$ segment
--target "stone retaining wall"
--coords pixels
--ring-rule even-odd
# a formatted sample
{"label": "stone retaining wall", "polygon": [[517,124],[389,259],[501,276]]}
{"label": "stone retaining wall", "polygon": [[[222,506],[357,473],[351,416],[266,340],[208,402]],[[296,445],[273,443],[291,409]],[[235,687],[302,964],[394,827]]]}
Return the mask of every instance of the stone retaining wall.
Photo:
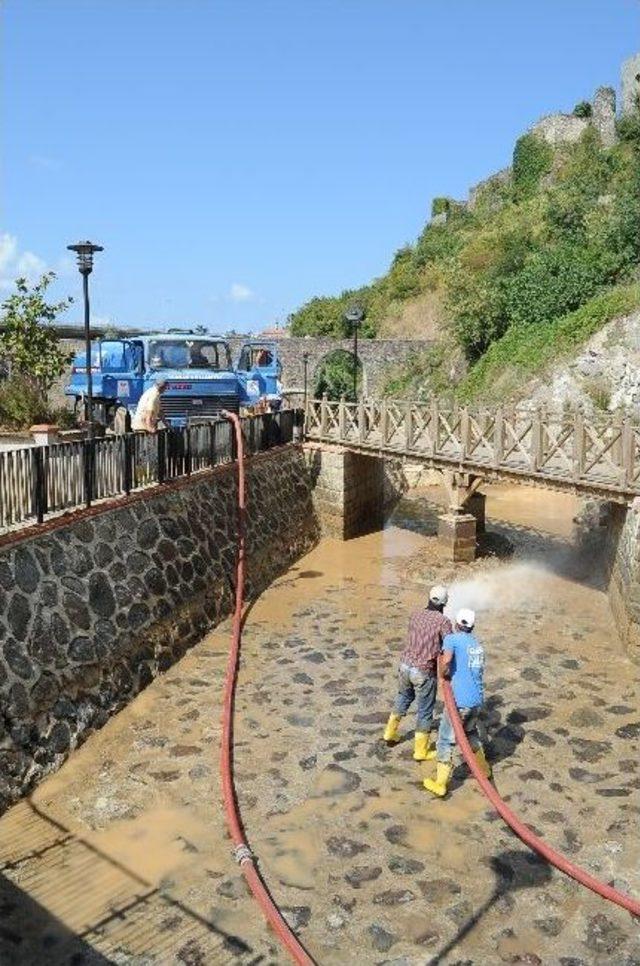
{"label": "stone retaining wall", "polygon": [[640,500],[636,500],[630,507],[616,504],[608,504],[608,537],[609,576],[608,593],[611,607],[621,639],[630,657],[636,661],[640,661]]}
{"label": "stone retaining wall", "polygon": [[306,444],[306,452],[314,483],[313,499],[323,535],[343,539],[349,539],[381,528],[384,517],[384,485],[383,460],[347,450],[337,446]]}
{"label": "stone retaining wall", "polygon": [[406,461],[400,458],[390,458],[351,451],[338,446],[313,443],[306,443],[305,449],[313,483],[313,501],[323,535],[345,540],[381,529],[386,517],[410,485],[407,475]]}
{"label": "stone retaining wall", "polygon": [[[143,493],[31,530],[0,545],[0,811],[31,788],[45,774],[58,766],[73,748],[171,664],[232,609],[236,538],[236,468],[225,466],[151,492]],[[308,465],[300,447],[285,447],[253,458],[248,464],[247,563],[248,596],[260,591],[317,542],[319,530],[312,502]]]}

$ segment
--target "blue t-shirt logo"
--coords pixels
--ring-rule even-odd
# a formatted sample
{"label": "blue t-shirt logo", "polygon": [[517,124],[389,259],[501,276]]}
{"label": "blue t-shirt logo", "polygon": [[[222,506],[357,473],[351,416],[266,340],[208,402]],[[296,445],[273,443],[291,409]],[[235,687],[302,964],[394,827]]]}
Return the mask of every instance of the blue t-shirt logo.
{"label": "blue t-shirt logo", "polygon": [[446,636],[443,642],[443,651],[452,653],[451,668],[451,682],[456,704],[460,708],[470,708],[482,705],[484,694],[484,684],[483,680],[485,657],[484,649],[472,633],[459,632]]}

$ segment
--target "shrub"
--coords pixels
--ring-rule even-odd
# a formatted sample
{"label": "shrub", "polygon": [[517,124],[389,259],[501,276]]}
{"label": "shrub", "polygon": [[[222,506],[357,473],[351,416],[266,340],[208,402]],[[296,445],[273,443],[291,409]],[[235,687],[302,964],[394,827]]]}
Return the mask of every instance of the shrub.
{"label": "shrub", "polygon": [[524,268],[506,281],[504,285],[504,308],[510,323],[516,325],[527,325],[544,323],[572,311],[587,301],[615,268],[608,257],[602,253],[565,244],[549,250],[536,253],[529,259]]}
{"label": "shrub", "polygon": [[36,282],[31,285],[24,277],[15,280],[16,291],[5,300],[0,308],[0,353],[8,364],[9,371],[15,375],[20,375],[25,383],[29,382],[46,392],[71,360],[71,355],[64,350],[52,325],[71,303],[71,298],[55,303],[46,302],[45,291],[55,278],[55,273],[47,272]]}
{"label": "shrub", "polygon": [[390,270],[385,279],[377,284],[388,302],[405,300],[421,292],[421,284],[414,257],[414,249],[410,246],[405,246],[396,253]]}
{"label": "shrub", "polygon": [[506,325],[503,290],[500,282],[486,275],[471,272],[458,265],[448,276],[448,294],[446,300],[447,307],[452,316],[451,329],[468,360],[475,360],[485,351],[490,344],[504,332]]}
{"label": "shrub", "polygon": [[586,341],[605,324],[616,317],[628,314],[640,307],[640,283],[613,288],[598,294],[577,310],[543,325],[523,327],[513,326],[486,353],[472,368],[459,386],[458,394],[463,400],[482,399],[494,401],[502,397],[505,384],[510,384],[514,387],[521,386],[550,363],[556,361]]}
{"label": "shrub", "polygon": [[448,197],[442,196],[438,196],[433,199],[431,209],[432,217],[449,212],[451,205],[451,201]]}
{"label": "shrub", "polygon": [[345,290],[338,296],[313,298],[288,317],[291,334],[295,336],[314,335],[338,338],[348,338],[351,334],[351,329],[344,316],[351,304],[358,302],[365,311],[365,318],[359,330],[362,337],[369,338],[375,337],[380,310],[380,297],[381,283],[379,279],[371,285],[355,290]]}
{"label": "shrub", "polygon": [[78,418],[75,411],[65,407],[51,410],[49,414],[49,420],[61,429],[75,429],[78,425]]}
{"label": "shrub", "polygon": [[556,174],[556,183],[548,194],[547,218],[552,235],[558,239],[567,240],[580,244],[584,243],[586,235],[585,228],[589,213],[598,206],[599,197],[608,191],[611,183],[613,168],[612,158],[602,147],[598,133],[591,127],[583,135],[577,143],[565,148],[562,154],[562,162]]}
{"label": "shrub", "polygon": [[16,430],[26,429],[34,423],[46,421],[48,417],[46,398],[43,392],[35,385],[33,381],[18,375],[7,379],[0,384],[0,424],[9,429]]}
{"label": "shrub", "polygon": [[635,109],[630,113],[619,118],[616,124],[617,134],[621,141],[640,145],[640,96],[636,94],[635,105]]}
{"label": "shrub", "polygon": [[616,197],[607,239],[607,243],[611,250],[618,252],[625,263],[626,267],[636,266],[640,258],[640,150],[636,151],[635,166],[632,178],[628,181],[624,188]]}
{"label": "shrub", "polygon": [[[345,350],[337,349],[324,359],[317,373],[314,388],[314,396],[319,397],[326,393],[330,399],[336,400],[343,396],[349,401],[355,401],[353,376],[354,370],[354,356]],[[361,381],[361,365],[358,360],[357,381],[359,387]]]}
{"label": "shrub", "polygon": [[551,147],[544,139],[533,133],[527,133],[519,138],[515,146],[513,156],[513,179],[514,197],[519,200],[529,197],[535,193],[539,186],[541,178],[551,170],[553,159],[553,151]]}
{"label": "shrub", "polygon": [[637,111],[632,114],[621,117],[617,122],[616,126],[618,136],[621,141],[629,143],[640,144],[640,111]]}
{"label": "shrub", "polygon": [[572,112],[574,116],[587,119],[592,117],[593,111],[591,103],[588,101],[583,100],[576,104]]}
{"label": "shrub", "polygon": [[456,253],[461,244],[461,234],[450,225],[427,225],[419,237],[413,252],[413,259],[417,268],[433,262],[445,260]]}

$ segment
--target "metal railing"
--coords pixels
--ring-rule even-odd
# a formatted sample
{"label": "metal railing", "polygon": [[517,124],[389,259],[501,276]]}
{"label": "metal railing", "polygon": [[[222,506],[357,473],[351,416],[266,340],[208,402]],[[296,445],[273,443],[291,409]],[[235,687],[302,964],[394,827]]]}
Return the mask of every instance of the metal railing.
{"label": "metal railing", "polygon": [[[140,489],[169,482],[235,459],[235,445],[230,424],[225,420],[215,420],[179,429],[162,430],[155,434],[131,433],[37,447],[28,447],[0,452],[0,533],[30,523],[40,523],[49,517],[71,509],[87,507],[98,501],[127,494]],[[293,441],[296,429],[301,427],[302,411],[291,409],[242,419],[246,454],[253,454]]]}
{"label": "metal railing", "polygon": [[640,427],[635,420],[615,414],[590,414],[548,410],[544,407],[531,408],[503,407],[491,410],[445,405],[434,399],[426,403],[397,402],[392,400],[331,401],[324,398],[307,401],[305,421],[306,438],[338,443],[354,448],[418,457],[448,468],[532,478],[570,484],[581,489],[631,495],[640,493]]}

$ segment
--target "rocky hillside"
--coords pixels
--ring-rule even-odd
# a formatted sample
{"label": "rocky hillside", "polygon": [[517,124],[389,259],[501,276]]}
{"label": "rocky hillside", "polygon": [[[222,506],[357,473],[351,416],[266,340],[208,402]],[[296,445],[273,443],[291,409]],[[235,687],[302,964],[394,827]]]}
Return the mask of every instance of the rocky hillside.
{"label": "rocky hillside", "polygon": [[617,116],[613,89],[599,88],[592,101],[578,104],[571,115],[552,115],[541,120],[516,142],[511,166],[473,188],[465,202],[436,197],[431,218],[416,242],[397,252],[387,273],[369,285],[334,297],[314,298],[290,317],[292,333],[345,335],[344,311],[357,299],[366,311],[364,335],[440,338],[439,346],[415,357],[410,364],[389,375],[388,391],[394,395],[422,397],[434,391],[454,393],[462,399],[497,400],[523,394],[533,378],[542,378],[559,356],[569,360],[580,346],[614,318],[631,314],[640,304],[640,108],[640,54],[623,66],[623,111]]}
{"label": "rocky hillside", "polygon": [[524,395],[532,401],[556,407],[581,405],[585,410],[630,410],[636,413],[640,412],[640,310],[608,323],[581,347],[580,351],[568,360],[550,366],[545,378],[536,378],[524,384]]}

